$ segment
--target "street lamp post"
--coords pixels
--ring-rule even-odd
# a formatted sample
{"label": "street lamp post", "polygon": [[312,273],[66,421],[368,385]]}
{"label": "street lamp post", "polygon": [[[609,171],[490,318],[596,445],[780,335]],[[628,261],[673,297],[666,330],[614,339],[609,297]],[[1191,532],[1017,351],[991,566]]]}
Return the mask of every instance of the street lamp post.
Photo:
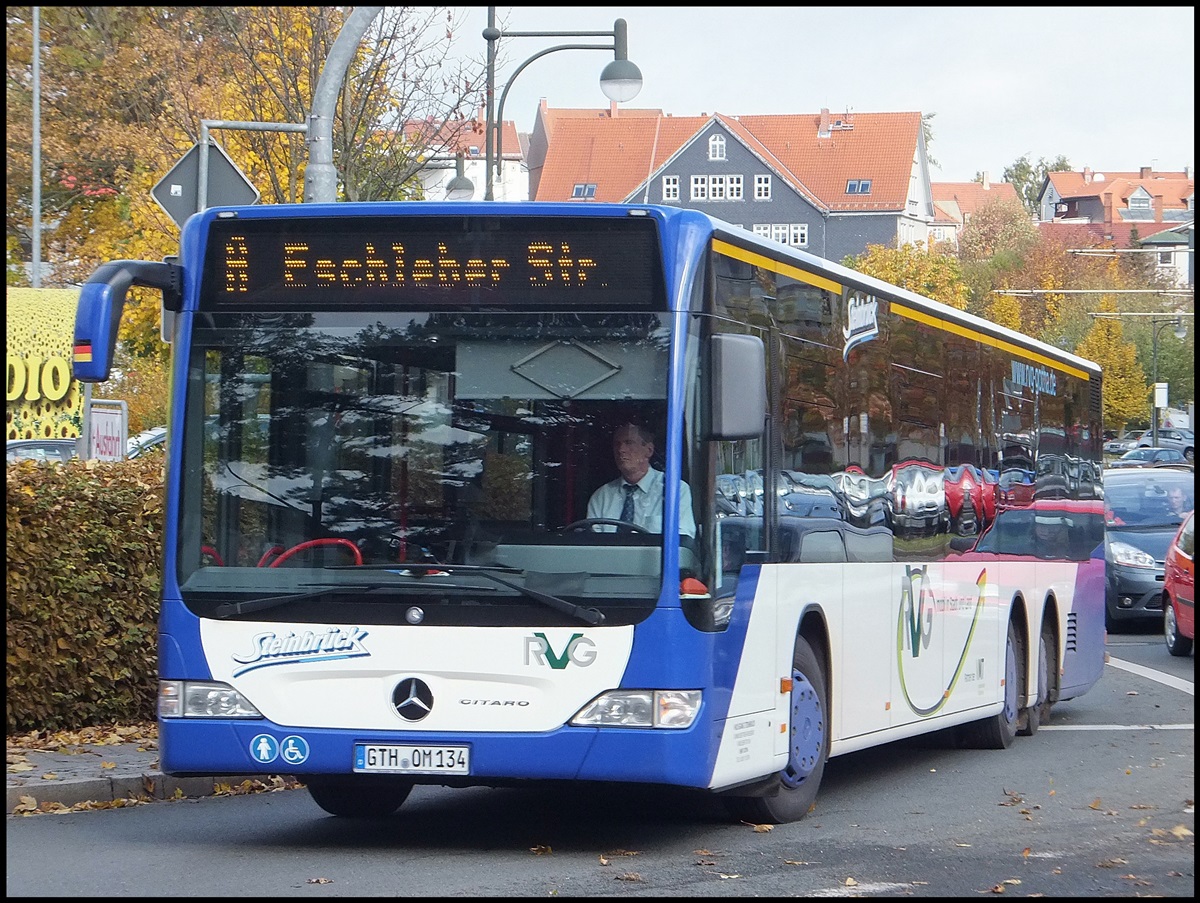
{"label": "street lamp post", "polygon": [[1165,326],[1173,326],[1176,337],[1182,339],[1186,337],[1186,330],[1180,317],[1176,316],[1163,319],[1152,319],[1153,332],[1152,339],[1152,409],[1152,445],[1157,447],[1158,441],[1159,412],[1160,408],[1157,395],[1158,387],[1157,372],[1158,350],[1158,338],[1161,331]]}
{"label": "street lamp post", "polygon": [[[532,62],[552,52],[579,49],[612,50],[615,58],[605,66],[600,77],[600,85],[606,96],[617,102],[626,102],[636,96],[642,85],[642,76],[637,66],[628,59],[627,36],[627,22],[623,19],[615,19],[613,31],[563,32],[549,31],[505,32],[495,27],[495,6],[488,6],[488,26],[482,31],[487,44],[486,83],[486,134],[485,138],[486,178],[485,200],[494,200],[494,176],[500,172],[502,148],[502,130],[504,102],[515,78]],[[609,37],[613,39],[612,44],[562,44],[543,49],[526,60],[513,72],[503,90],[498,107],[494,106],[495,94],[495,68],[497,44],[501,37]]]}

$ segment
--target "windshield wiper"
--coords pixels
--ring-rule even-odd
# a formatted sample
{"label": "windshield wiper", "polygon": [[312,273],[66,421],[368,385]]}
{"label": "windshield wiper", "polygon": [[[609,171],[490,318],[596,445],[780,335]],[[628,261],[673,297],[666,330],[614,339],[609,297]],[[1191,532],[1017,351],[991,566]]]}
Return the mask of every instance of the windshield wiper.
{"label": "windshield wiper", "polygon": [[446,576],[456,572],[474,573],[514,590],[546,606],[594,626],[602,625],[606,619],[602,611],[577,605],[559,597],[506,580],[495,573],[525,574],[521,569],[503,565],[481,565],[447,564],[423,562],[411,563],[331,566],[326,569],[364,569],[385,570],[419,579],[423,579],[429,576]]}
{"label": "windshield wiper", "polygon": [[322,586],[324,587],[311,591],[258,598],[239,602],[222,603],[215,608],[214,617],[222,619],[245,613],[270,609],[326,595],[343,595],[351,593],[366,593],[387,586],[395,586],[390,583],[372,583],[349,586],[343,584]]}
{"label": "windshield wiper", "polygon": [[602,612],[594,608],[587,608],[577,605],[559,597],[538,591],[531,588],[510,582],[483,568],[479,575],[512,589],[551,608],[595,626],[603,624],[606,619]]}

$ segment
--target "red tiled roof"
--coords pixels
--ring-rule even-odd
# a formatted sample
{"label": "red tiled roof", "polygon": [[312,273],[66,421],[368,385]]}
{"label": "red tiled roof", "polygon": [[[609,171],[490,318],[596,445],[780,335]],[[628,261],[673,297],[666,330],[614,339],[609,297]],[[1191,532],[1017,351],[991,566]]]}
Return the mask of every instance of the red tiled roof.
{"label": "red tiled roof", "polygon": [[961,225],[978,209],[988,203],[998,200],[1003,200],[1021,203],[1020,198],[1013,184],[1005,182],[989,182],[986,188],[979,182],[931,182],[931,191],[936,210],[943,211]]}
{"label": "red tiled roof", "polygon": [[[569,111],[542,110],[553,131],[535,200],[563,200],[571,197],[574,184],[595,183],[597,201],[624,201],[714,118],[795,188],[820,207],[837,211],[903,210],[906,205],[912,168],[922,127],[920,113],[856,113],[833,118],[827,114],[674,117],[661,115],[658,111],[621,111],[614,118],[605,111]],[[870,179],[873,187],[869,196],[845,194],[846,182],[852,179]],[[839,118],[848,126],[818,135],[823,115],[827,119]]]}
{"label": "red tiled roof", "polygon": [[1130,196],[1140,188],[1144,188],[1151,197],[1162,195],[1164,209],[1186,209],[1186,199],[1194,193],[1194,179],[1171,179],[1161,178],[1147,179],[1123,178],[1113,179],[1099,185],[1093,183],[1091,187],[1097,189],[1094,194],[1099,197],[1110,195],[1122,206],[1126,206]]}
{"label": "red tiled roof", "polygon": [[1125,248],[1133,246],[1132,232],[1136,231],[1139,239],[1144,239],[1156,234],[1180,226],[1178,222],[1157,222],[1073,223],[1048,221],[1038,223],[1038,229],[1047,236],[1053,235],[1067,242],[1081,246],[1093,246],[1097,240],[1111,243],[1113,247]]}
{"label": "red tiled roof", "polygon": [[1098,197],[1103,191],[1111,188],[1111,184],[1116,180],[1127,180],[1137,183],[1157,183],[1161,180],[1174,181],[1189,181],[1190,177],[1189,172],[1148,172],[1148,178],[1143,178],[1142,172],[1106,172],[1098,173],[1088,169],[1080,172],[1050,172],[1046,176],[1060,197],[1066,198],[1089,197]]}
{"label": "red tiled roof", "polygon": [[[444,123],[433,138],[426,138],[432,124],[420,121],[411,121],[405,124],[405,134],[419,136],[427,145],[448,156],[461,152],[468,158],[476,157],[484,158],[486,150],[486,125],[476,119],[451,121]],[[521,142],[514,121],[507,120],[502,123],[503,132],[501,148],[504,159],[520,160],[523,155]]]}

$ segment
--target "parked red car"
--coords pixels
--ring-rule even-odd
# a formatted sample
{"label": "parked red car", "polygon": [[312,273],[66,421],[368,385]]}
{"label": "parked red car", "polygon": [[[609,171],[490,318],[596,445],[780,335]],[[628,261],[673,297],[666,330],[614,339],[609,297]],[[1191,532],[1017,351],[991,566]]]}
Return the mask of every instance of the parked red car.
{"label": "parked red car", "polygon": [[1194,511],[1186,516],[1177,533],[1167,550],[1164,575],[1164,641],[1172,656],[1187,656],[1192,652],[1194,637]]}

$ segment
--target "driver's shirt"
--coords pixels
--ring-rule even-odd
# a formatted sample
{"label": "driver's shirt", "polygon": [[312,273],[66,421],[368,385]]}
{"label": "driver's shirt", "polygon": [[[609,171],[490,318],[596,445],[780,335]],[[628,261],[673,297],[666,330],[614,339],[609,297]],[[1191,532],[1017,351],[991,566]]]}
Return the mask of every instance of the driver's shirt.
{"label": "driver's shirt", "polygon": [[[633,495],[634,524],[654,533],[662,533],[662,516],[664,508],[664,473],[651,468],[636,485]],[[625,480],[619,477],[598,488],[590,498],[587,509],[587,518],[620,519],[625,497],[624,490]],[[694,538],[696,530],[691,502],[690,487],[681,480],[680,487],[680,534]],[[603,532],[614,532],[617,528],[612,525],[598,525],[593,529]]]}

